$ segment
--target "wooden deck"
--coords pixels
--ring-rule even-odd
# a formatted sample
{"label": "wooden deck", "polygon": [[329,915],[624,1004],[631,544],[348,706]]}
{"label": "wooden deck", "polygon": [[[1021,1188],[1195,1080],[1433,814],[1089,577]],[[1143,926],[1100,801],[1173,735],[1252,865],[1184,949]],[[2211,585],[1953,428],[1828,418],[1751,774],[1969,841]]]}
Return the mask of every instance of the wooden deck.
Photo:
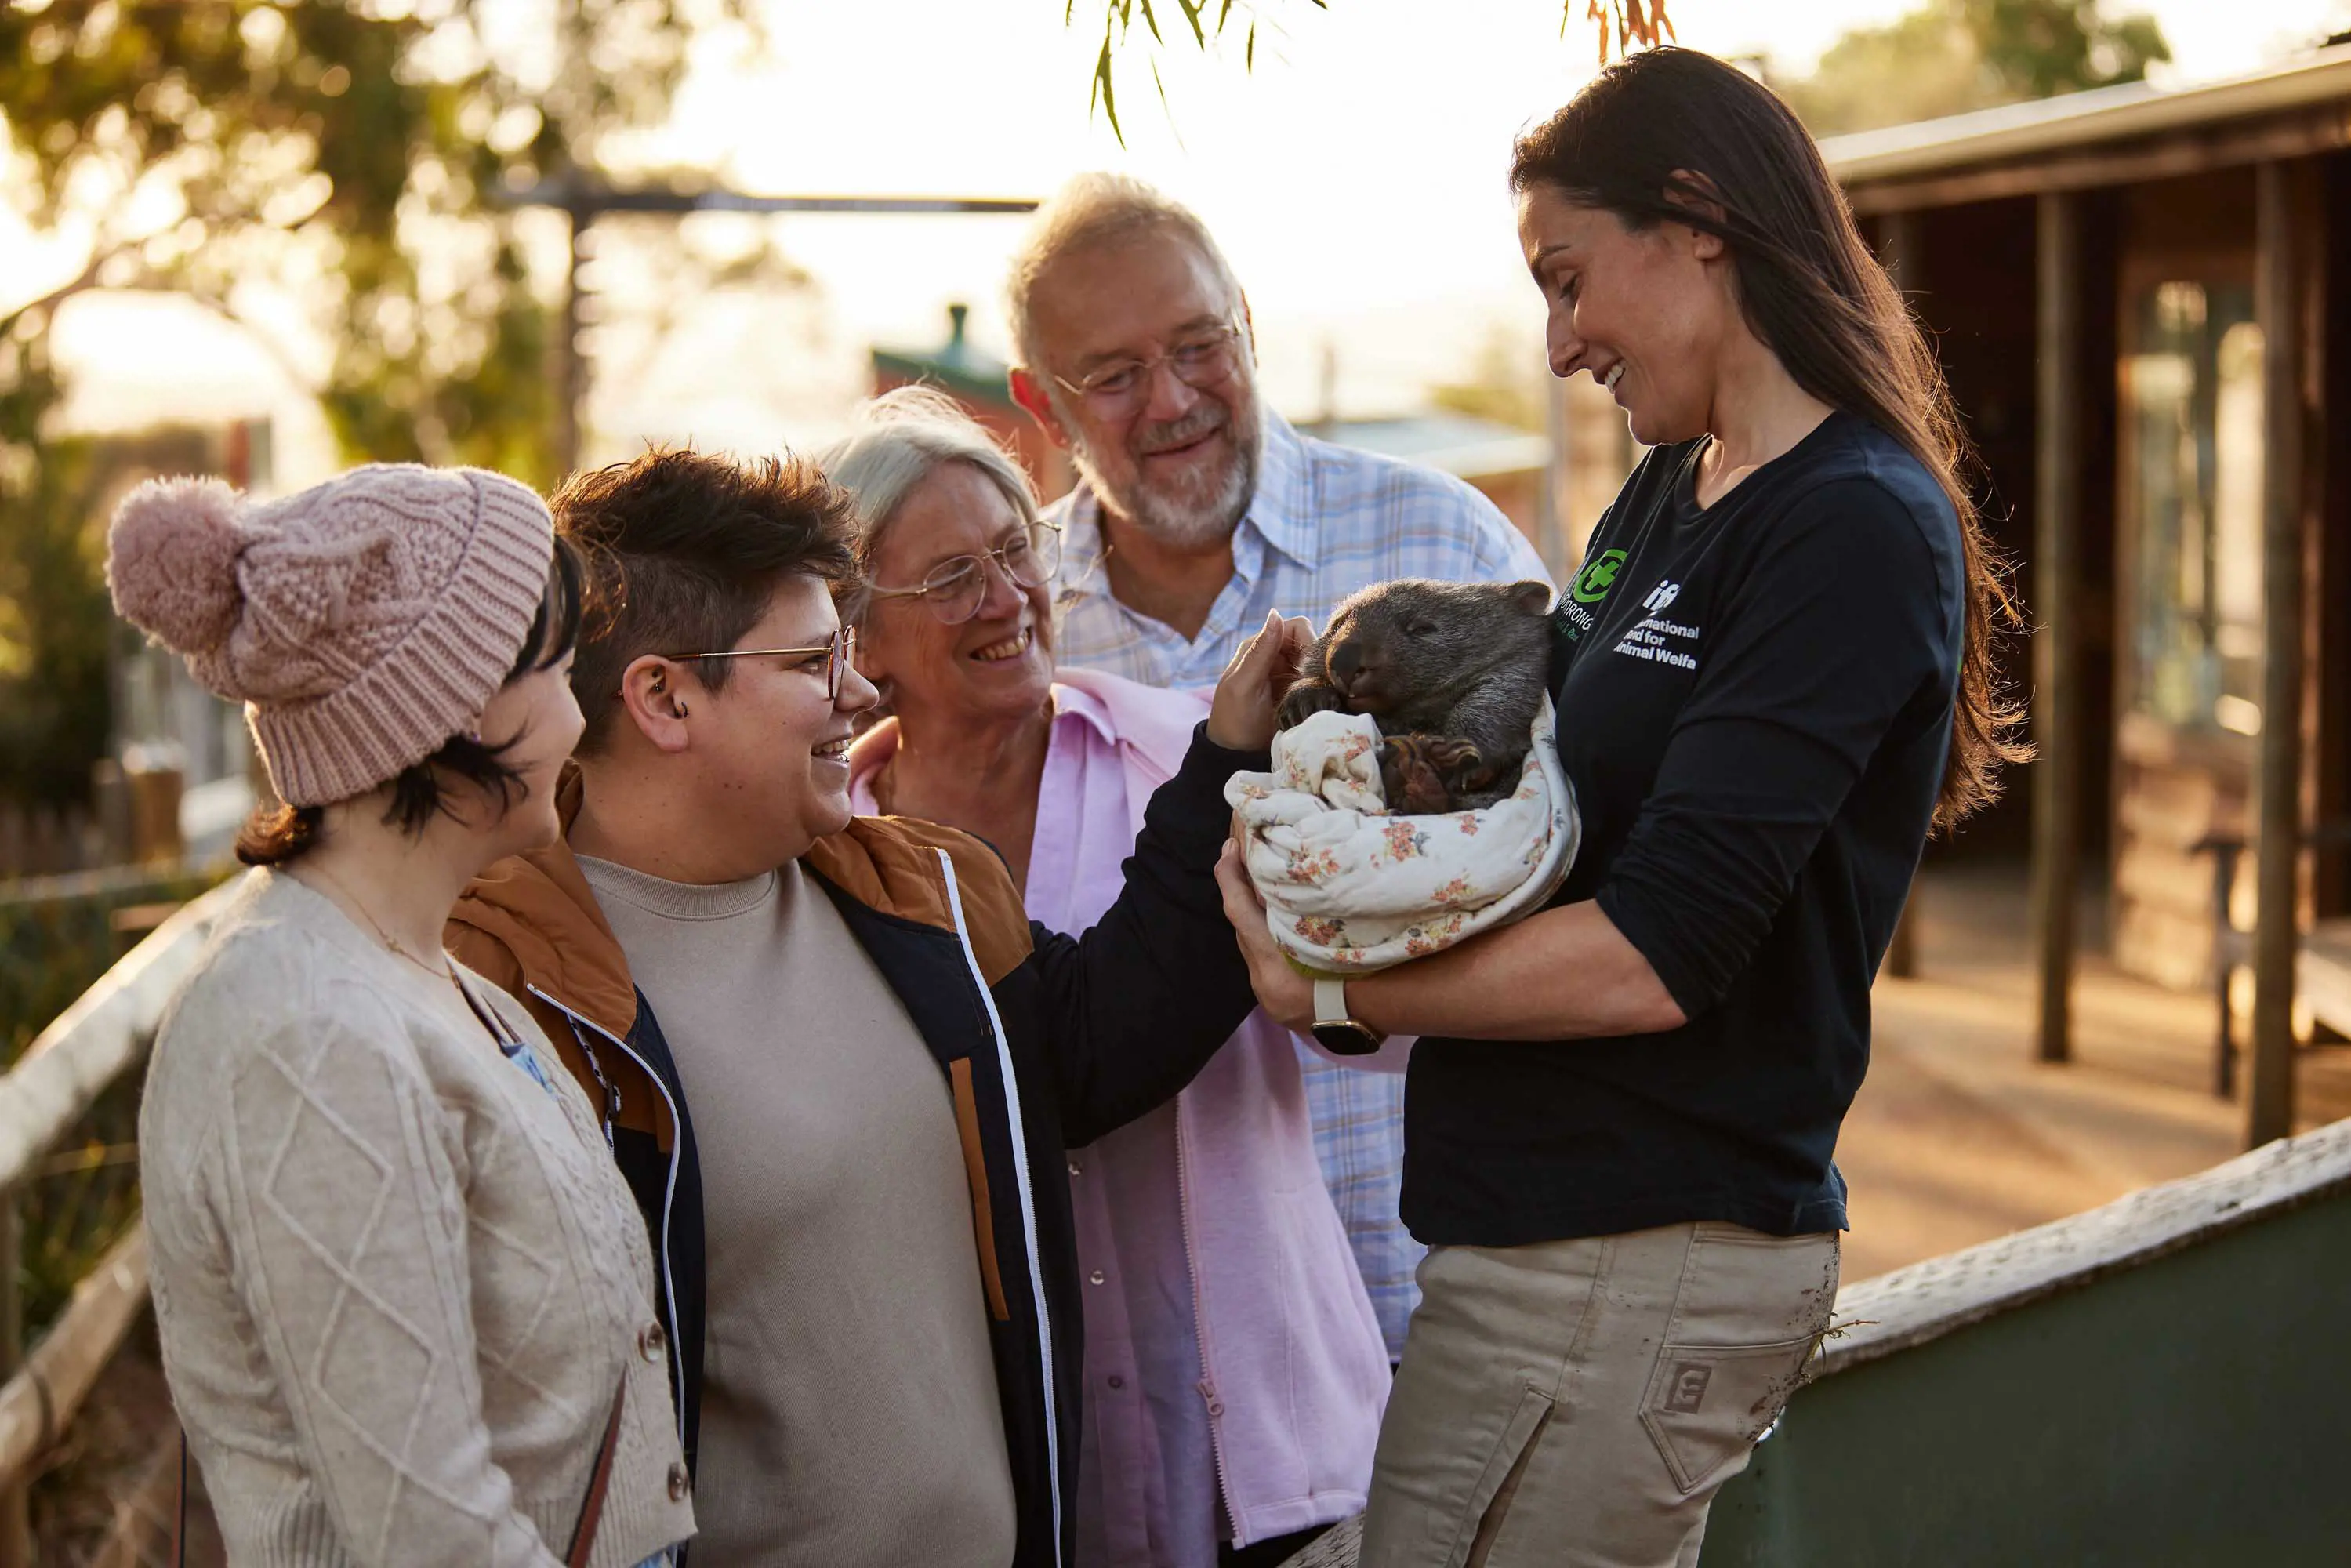
{"label": "wooden deck", "polygon": [[[2022,873],[1970,872],[1929,876],[1922,883],[1919,978],[1881,980],[1876,988],[1873,1065],[1843,1134],[1837,1158],[1852,1190],[1844,1277],[1857,1280],[2097,1206],[2147,1185],[2202,1171],[2242,1152],[2242,1103],[2212,1095],[2214,1008],[2207,992],[2176,992],[2122,976],[2104,958],[2085,956],[2075,995],[2075,1061],[2056,1067],[2032,1060],[2032,1009]],[[2309,1046],[2298,1053],[2298,1126],[2306,1129],[2351,1115],[2351,1045]],[[2095,911],[2085,911],[2085,937],[2096,934]]]}

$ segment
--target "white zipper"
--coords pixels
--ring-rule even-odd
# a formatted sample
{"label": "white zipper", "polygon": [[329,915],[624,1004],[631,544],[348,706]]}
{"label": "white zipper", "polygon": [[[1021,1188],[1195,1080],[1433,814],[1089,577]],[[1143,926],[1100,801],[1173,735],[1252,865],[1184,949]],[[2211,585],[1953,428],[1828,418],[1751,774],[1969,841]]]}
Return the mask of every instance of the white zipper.
{"label": "white zipper", "polygon": [[[684,1333],[670,1269],[670,1219],[684,1140],[684,1122],[661,1075],[624,1040],[593,1020],[569,1008],[536,985],[526,982],[526,989],[563,1014],[575,1027],[583,1025],[606,1039],[639,1067],[667,1103],[673,1118],[674,1137],[663,1201],[659,1255],[663,1291],[674,1333]],[[681,1445],[684,1443],[685,1399],[684,1386],[683,1346],[677,1346],[672,1358],[675,1416]]]}
{"label": "white zipper", "polygon": [[1239,1523],[1233,1501],[1221,1428],[1222,1401],[1208,1357],[1204,1294],[1201,1286],[1185,1132],[1185,1093],[1179,1092],[1174,1103],[1180,1223],[1194,1308],[1196,1342],[1202,1375],[1197,1391],[1202,1396],[1210,1425],[1211,1446],[1218,1493],[1228,1527],[1238,1536]]}
{"label": "white zipper", "polygon": [[968,936],[953,861],[945,850],[935,850],[944,871],[950,911],[969,972],[986,1009],[996,1045],[1014,1154],[1013,1166],[1020,1205],[1032,1296],[1036,1311],[1043,1389],[1048,1461],[1047,1479],[1053,1517],[1053,1563],[1060,1564],[1062,1503],[1059,1487],[1058,1429],[1050,1315],[1042,1287],[1043,1274],[1028,1164],[1029,1148],[1022,1120],[1015,1071],[1004,1027]]}

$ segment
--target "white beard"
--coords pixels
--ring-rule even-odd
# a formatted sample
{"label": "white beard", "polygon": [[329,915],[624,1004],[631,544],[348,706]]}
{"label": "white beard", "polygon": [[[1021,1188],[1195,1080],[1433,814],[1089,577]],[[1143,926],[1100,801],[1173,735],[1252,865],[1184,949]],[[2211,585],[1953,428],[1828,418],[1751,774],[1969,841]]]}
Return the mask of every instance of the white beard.
{"label": "white beard", "polygon": [[[1155,538],[1180,549],[1199,549],[1228,540],[1254,497],[1260,442],[1252,439],[1236,443],[1232,459],[1208,482],[1205,493],[1176,494],[1140,483],[1139,475],[1123,486],[1109,482],[1081,444],[1072,454],[1081,476],[1113,512]],[[1185,492],[1200,492],[1204,487],[1196,482],[1184,485]]]}

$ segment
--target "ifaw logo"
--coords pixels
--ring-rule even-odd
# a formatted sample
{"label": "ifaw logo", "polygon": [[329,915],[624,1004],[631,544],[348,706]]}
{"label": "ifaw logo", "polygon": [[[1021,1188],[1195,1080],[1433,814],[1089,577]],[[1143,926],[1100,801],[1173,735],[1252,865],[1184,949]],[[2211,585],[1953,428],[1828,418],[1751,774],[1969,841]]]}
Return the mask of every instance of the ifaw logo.
{"label": "ifaw logo", "polygon": [[1652,616],[1661,614],[1678,598],[1679,585],[1669,580],[1661,580],[1643,601],[1644,607]]}

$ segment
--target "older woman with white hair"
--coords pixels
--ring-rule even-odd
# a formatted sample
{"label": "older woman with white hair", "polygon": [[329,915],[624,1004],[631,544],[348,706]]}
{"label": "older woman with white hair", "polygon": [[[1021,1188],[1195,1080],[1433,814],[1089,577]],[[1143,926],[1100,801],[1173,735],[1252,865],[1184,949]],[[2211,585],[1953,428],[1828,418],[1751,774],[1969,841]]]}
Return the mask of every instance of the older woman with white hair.
{"label": "older woman with white hair", "polygon": [[[1085,1389],[1078,1517],[1079,1564],[1200,1568],[1279,1563],[1323,1528],[1362,1508],[1390,1372],[1378,1325],[1314,1156],[1297,1057],[1287,1031],[1255,1013],[1177,1100],[1069,1156],[1068,1172],[1085,1292]],[[999,850],[1020,886],[1031,918],[1060,931],[1083,931],[1111,905],[1150,793],[1179,764],[1205,702],[1093,672],[1054,672],[1050,588],[1060,550],[1022,472],[959,407],[938,392],[904,388],[866,406],[858,431],[822,455],[823,467],[859,500],[861,563],[873,587],[860,629],[860,668],[883,690],[890,714],[852,749],[853,799],[859,811],[917,816],[972,831]]]}

